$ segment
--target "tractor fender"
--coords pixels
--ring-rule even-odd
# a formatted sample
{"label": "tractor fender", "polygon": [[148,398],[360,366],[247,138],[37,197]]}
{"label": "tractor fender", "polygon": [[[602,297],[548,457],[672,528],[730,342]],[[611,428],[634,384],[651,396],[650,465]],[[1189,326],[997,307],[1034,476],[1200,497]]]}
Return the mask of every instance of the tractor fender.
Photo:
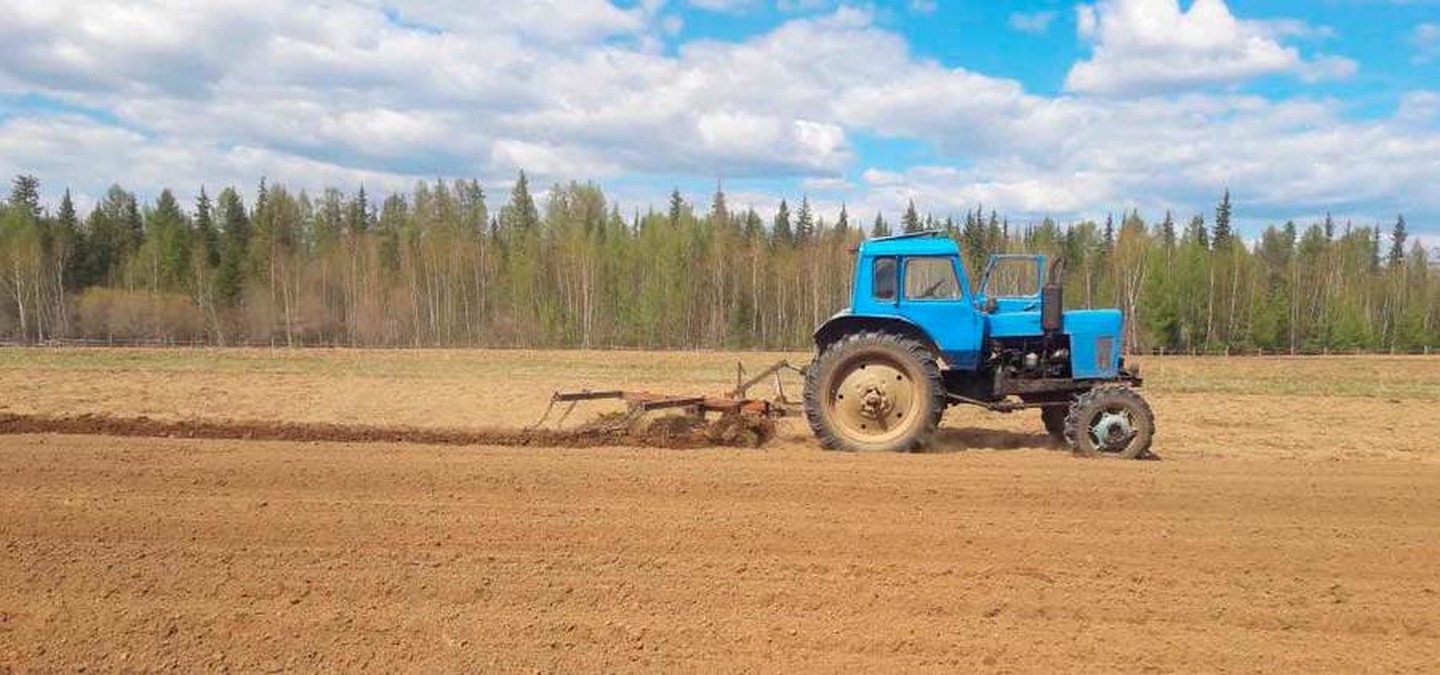
{"label": "tractor fender", "polygon": [[845,337],[855,333],[876,331],[899,335],[915,340],[926,346],[937,358],[941,353],[937,345],[924,329],[904,317],[880,315],[860,315],[842,312],[833,316],[818,327],[812,336],[818,353],[823,352],[828,346]]}

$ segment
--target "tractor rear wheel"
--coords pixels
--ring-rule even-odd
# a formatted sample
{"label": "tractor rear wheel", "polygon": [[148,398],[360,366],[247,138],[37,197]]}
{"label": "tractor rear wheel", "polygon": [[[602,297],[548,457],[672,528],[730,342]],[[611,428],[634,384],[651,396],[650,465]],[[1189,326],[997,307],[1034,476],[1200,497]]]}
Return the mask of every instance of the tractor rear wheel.
{"label": "tractor rear wheel", "polygon": [[1153,413],[1144,399],[1131,388],[1121,385],[1102,385],[1080,395],[1071,406],[1064,425],[1065,440],[1076,453],[1083,456],[1125,459],[1134,459],[1148,456],[1155,428]]}
{"label": "tractor rear wheel", "polygon": [[1050,436],[1057,441],[1063,441],[1065,437],[1065,423],[1069,410],[1069,406],[1065,405],[1048,406],[1041,409],[1041,417],[1045,429]]}
{"label": "tractor rear wheel", "polygon": [[805,411],[810,427],[825,448],[852,451],[909,451],[923,448],[935,431],[946,406],[943,384],[936,359],[924,345],[913,339],[882,332],[862,332],[845,337],[829,345],[806,371]]}

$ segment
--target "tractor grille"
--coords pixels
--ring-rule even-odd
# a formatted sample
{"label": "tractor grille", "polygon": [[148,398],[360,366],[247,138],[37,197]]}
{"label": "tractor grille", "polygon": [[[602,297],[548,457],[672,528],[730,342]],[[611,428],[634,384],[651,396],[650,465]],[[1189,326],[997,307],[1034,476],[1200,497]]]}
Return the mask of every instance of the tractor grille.
{"label": "tractor grille", "polygon": [[1112,358],[1114,337],[1108,336],[1103,336],[1096,339],[1096,369],[1102,371],[1108,371],[1113,367]]}

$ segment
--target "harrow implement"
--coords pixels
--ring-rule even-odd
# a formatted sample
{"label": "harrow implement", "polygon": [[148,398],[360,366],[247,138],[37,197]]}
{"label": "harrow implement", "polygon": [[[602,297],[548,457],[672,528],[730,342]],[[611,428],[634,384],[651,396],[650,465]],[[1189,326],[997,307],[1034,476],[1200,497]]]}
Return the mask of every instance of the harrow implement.
{"label": "harrow implement", "polygon": [[[647,391],[611,390],[554,391],[543,415],[526,430],[550,429],[561,430],[572,412],[583,403],[610,401],[624,402],[625,410],[601,415],[581,425],[577,431],[631,436],[639,439],[669,441],[689,439],[700,444],[758,447],[774,436],[775,428],[774,419],[787,416],[791,402],[785,398],[780,373],[786,370],[804,372],[783,360],[747,379],[743,365],[737,364],[736,387],[720,396],[696,395],[674,395]],[[748,390],[773,376],[776,395],[772,400],[748,398]]]}

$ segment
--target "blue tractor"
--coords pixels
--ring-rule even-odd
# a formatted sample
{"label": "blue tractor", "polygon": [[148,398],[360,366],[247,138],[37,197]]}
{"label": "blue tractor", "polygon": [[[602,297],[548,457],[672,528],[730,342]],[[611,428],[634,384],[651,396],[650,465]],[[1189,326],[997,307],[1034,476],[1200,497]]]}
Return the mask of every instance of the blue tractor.
{"label": "blue tractor", "polygon": [[823,445],[828,449],[912,451],[927,447],[948,405],[969,404],[1003,412],[1039,408],[1046,431],[1083,456],[1133,458],[1148,456],[1154,430],[1153,411],[1135,390],[1142,382],[1137,370],[1126,369],[1121,353],[1123,314],[1115,309],[1063,310],[1062,261],[1047,266],[1044,255],[992,255],[977,290],[972,290],[958,245],[940,232],[930,231],[864,241],[857,249],[851,305],[825,322],[814,333],[817,356],[805,373],[805,412],[807,421]]}

